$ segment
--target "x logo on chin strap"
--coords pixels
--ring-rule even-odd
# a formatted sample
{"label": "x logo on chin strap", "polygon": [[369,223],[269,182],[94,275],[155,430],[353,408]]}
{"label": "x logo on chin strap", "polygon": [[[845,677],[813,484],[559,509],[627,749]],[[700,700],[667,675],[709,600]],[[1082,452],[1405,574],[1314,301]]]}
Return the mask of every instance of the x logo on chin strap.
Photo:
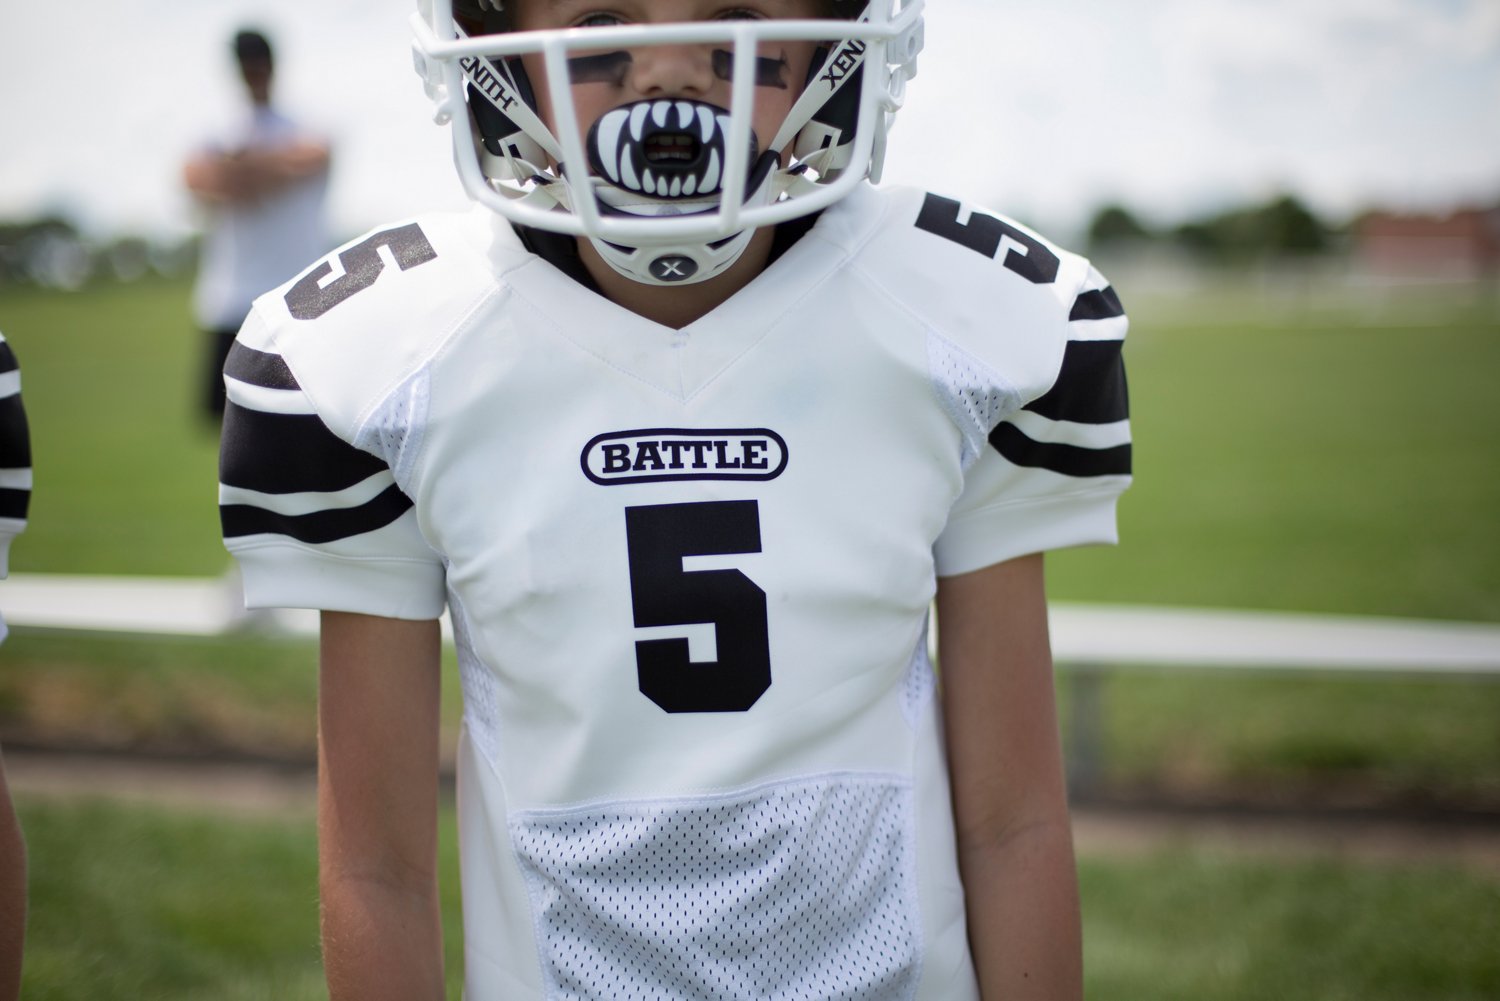
{"label": "x logo on chin strap", "polygon": [[651,265],[651,273],[657,280],[672,283],[685,281],[691,278],[698,269],[696,264],[691,258],[680,255],[667,255],[654,260]]}

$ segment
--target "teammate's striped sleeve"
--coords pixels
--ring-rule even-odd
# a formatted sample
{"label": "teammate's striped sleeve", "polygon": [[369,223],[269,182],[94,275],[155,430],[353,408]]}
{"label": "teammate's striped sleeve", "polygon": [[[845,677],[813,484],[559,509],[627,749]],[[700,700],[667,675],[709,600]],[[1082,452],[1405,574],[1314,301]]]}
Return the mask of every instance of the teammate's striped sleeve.
{"label": "teammate's striped sleeve", "polygon": [[284,359],[267,346],[251,347],[242,331],[225,364],[226,405],[220,453],[220,519],[226,546],[241,563],[248,605],[325,608],[407,618],[435,617],[442,609],[442,565],[416,529],[411,500],[401,491],[386,461],[343,440],[325,424]]}
{"label": "teammate's striped sleeve", "polygon": [[8,556],[11,540],[25,528],[32,486],[32,463],[28,424],[21,396],[21,375],[16,358],[8,342],[0,334],[0,578],[8,573]]}
{"label": "teammate's striped sleeve", "polygon": [[1069,315],[1069,335],[1059,373],[1050,390],[995,426],[989,437],[990,444],[1008,461],[1022,467],[1037,467],[1080,479],[1131,474],[1131,451],[1127,388],[1122,351],[1127,322],[1120,298],[1097,271],[1090,272],[1090,288],[1079,293]]}

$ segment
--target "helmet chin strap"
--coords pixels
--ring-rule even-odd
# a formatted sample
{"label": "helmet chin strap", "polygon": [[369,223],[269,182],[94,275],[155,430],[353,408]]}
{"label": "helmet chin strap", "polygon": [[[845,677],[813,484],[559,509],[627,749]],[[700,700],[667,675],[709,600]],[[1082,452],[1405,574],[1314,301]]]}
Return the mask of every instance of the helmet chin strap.
{"label": "helmet chin strap", "polygon": [[[669,287],[701,283],[723,273],[740,258],[748,246],[754,231],[745,229],[713,241],[662,241],[630,246],[590,237],[590,242],[603,260],[616,272],[635,282],[658,287]],[[591,179],[592,193],[606,214],[666,217],[716,211],[720,204],[720,198],[665,200],[625,192],[596,177]],[[757,172],[761,182],[742,203],[747,207],[760,207],[774,200],[780,187],[778,170],[763,169]]]}

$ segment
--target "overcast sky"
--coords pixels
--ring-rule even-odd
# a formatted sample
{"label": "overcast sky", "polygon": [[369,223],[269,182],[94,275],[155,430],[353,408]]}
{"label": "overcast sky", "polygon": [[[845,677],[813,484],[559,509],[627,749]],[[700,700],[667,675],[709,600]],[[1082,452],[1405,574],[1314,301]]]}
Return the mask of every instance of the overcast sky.
{"label": "overcast sky", "polygon": [[[1105,201],[1122,201],[1159,221],[1171,221],[1216,206],[1290,189],[1335,218],[1376,203],[1439,210],[1470,201],[1500,202],[1500,0],[929,0],[927,50],[894,133],[886,180],[920,185],[1008,212],[1065,236]],[[446,131],[435,127],[410,62],[406,0],[78,0],[65,6],[9,0],[0,11],[0,219],[60,208],[101,233],[185,233],[196,223],[179,184],[179,162],[241,99],[226,40],[241,23],[264,26],[278,46],[278,104],[329,132],[337,143],[332,209],[336,232],[348,236],[389,218],[465,202],[452,175]]]}

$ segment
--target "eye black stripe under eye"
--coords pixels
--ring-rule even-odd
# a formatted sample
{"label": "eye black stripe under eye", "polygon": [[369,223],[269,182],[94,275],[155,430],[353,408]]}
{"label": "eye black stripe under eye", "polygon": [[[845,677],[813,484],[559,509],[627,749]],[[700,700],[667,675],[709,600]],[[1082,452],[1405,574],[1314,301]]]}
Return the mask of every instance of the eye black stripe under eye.
{"label": "eye black stripe under eye", "polygon": [[[785,90],[789,88],[788,78],[789,64],[784,56],[776,59],[757,56],[756,61],[755,83],[756,87],[766,87]],[[714,73],[718,78],[727,82],[732,81],[734,60],[733,54],[726,50],[714,50],[712,54]]]}
{"label": "eye black stripe under eye", "polygon": [[570,82],[574,84],[589,83],[607,83],[617,86],[622,86],[627,72],[632,63],[632,56],[627,50],[594,55],[574,57],[568,60]]}

